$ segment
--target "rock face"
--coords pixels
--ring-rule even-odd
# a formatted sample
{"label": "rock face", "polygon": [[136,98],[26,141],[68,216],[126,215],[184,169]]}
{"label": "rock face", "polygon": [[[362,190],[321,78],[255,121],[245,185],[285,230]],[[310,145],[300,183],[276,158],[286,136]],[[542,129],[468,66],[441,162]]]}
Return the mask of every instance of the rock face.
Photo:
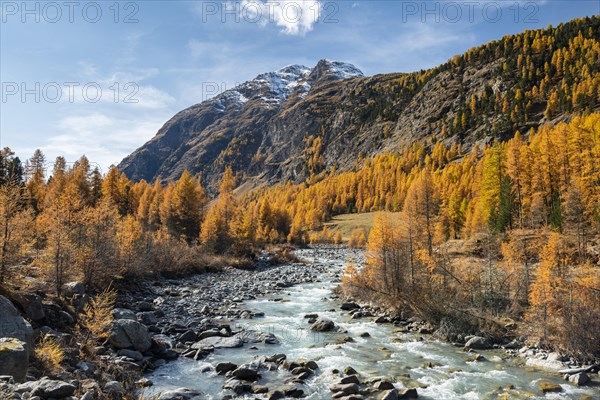
{"label": "rock face", "polygon": [[[324,170],[335,167],[340,171],[352,168],[358,156],[368,156],[381,151],[395,151],[415,142],[430,143],[442,130],[442,123],[453,125],[453,120],[462,114],[470,98],[513,97],[521,77],[520,70],[501,73],[504,64],[516,64],[519,52],[506,52],[492,43],[472,50],[469,56],[462,56],[458,65],[452,61],[405,79],[408,74],[394,73],[366,77],[353,65],[321,59],[313,68],[294,64],[274,72],[262,74],[215,97],[181,111],[164,124],[155,137],[124,159],[117,167],[133,180],[177,179],[185,168],[193,174],[200,174],[210,191],[215,191],[228,164],[241,178],[240,184],[248,182],[250,186],[286,181],[302,182],[313,172],[306,162],[306,153],[311,151],[310,136],[320,136]],[[524,132],[547,121],[544,112],[549,96],[561,83],[551,82],[544,95],[540,95],[526,115],[527,121],[519,121],[515,127],[506,122],[509,116],[492,109],[482,111],[482,122],[449,129],[443,141],[448,145],[461,143],[464,151],[470,150],[474,144],[483,145],[495,139],[505,139],[518,130]],[[600,20],[593,19],[583,26],[575,27],[573,22],[567,24],[559,42],[565,43],[577,36],[578,30],[600,32]],[[530,84],[540,87],[541,78],[535,76]],[[588,61],[588,68],[593,71],[593,61]],[[522,35],[512,40],[523,42]],[[542,66],[551,59],[539,60]],[[487,54],[480,57],[471,54]]]}
{"label": "rock face", "polygon": [[118,349],[124,349],[131,348],[143,352],[148,350],[151,346],[151,338],[146,327],[138,322],[130,319],[120,319],[113,322],[109,339],[111,345]]}
{"label": "rock face", "polygon": [[33,330],[31,326],[20,314],[11,302],[5,296],[0,296],[0,337],[15,338],[23,341],[28,352],[31,354],[33,347]]}
{"label": "rock face", "polygon": [[12,375],[15,381],[20,382],[24,380],[26,376],[29,363],[29,358],[25,343],[15,338],[0,338],[0,375]]}

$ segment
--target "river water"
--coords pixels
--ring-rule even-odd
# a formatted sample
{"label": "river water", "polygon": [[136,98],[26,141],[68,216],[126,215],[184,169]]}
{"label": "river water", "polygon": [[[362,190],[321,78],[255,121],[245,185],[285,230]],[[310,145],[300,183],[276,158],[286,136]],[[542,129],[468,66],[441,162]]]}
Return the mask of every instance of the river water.
{"label": "river water", "polygon": [[[469,400],[502,399],[508,392],[508,399],[580,399],[584,394],[600,400],[600,388],[579,388],[555,376],[523,367],[518,360],[508,359],[502,351],[481,351],[487,361],[469,361],[469,355],[451,344],[421,338],[416,334],[398,333],[392,324],[375,324],[372,318],[351,320],[346,312],[339,310],[339,303],[331,297],[331,290],[339,283],[338,278],[346,260],[333,257],[313,257],[313,251],[301,251],[299,255],[311,262],[331,264],[331,274],[326,274],[319,283],[308,283],[293,287],[270,297],[249,301],[242,305],[244,309],[264,313],[266,317],[235,321],[243,327],[274,333],[282,343],[277,345],[257,344],[253,350],[248,343],[242,348],[217,350],[205,359],[198,361],[181,358],[160,368],[148,376],[154,383],[153,392],[180,387],[199,389],[215,400],[233,392],[221,389],[226,378],[218,375],[208,367],[222,361],[228,361],[239,365],[250,362],[257,356],[285,353],[288,360],[304,359],[317,361],[319,367],[318,371],[301,386],[308,399],[331,399],[329,385],[338,381],[340,376],[332,372],[350,366],[358,371],[362,381],[371,378],[385,376],[398,388],[417,387],[420,399],[450,400],[459,399]],[[348,332],[344,334],[313,333],[307,329],[309,325],[303,316],[308,313],[317,313],[332,320]],[[265,373],[258,383],[275,389],[291,377],[288,371],[280,371]],[[562,386],[563,392],[543,395],[537,386],[540,380],[552,381]],[[355,342],[337,344],[344,336],[351,336]],[[255,399],[261,396],[250,394],[242,398]],[[370,337],[362,338],[360,334],[368,331]],[[434,367],[426,366],[430,361]]]}

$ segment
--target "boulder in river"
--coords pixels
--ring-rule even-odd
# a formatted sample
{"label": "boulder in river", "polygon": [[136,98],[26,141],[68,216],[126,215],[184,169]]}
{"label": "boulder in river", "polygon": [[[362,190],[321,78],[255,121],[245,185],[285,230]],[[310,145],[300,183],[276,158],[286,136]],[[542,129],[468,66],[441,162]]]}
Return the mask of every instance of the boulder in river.
{"label": "boulder in river", "polygon": [[545,393],[561,392],[562,391],[562,387],[558,384],[553,383],[553,382],[541,380],[538,384],[539,387],[542,392]]}
{"label": "boulder in river", "polygon": [[197,342],[190,347],[193,349],[204,349],[211,348],[215,349],[226,348],[238,348],[243,346],[243,342],[240,338],[236,336],[230,337],[218,337],[213,337],[205,338]]}
{"label": "boulder in river", "polygon": [[217,374],[222,375],[226,374],[226,373],[234,370],[238,367],[236,364],[229,362],[220,362],[215,366],[215,370]]}
{"label": "boulder in river", "polygon": [[398,399],[417,399],[418,397],[418,393],[416,388],[407,388],[409,389],[404,389],[398,392]]}
{"label": "boulder in river", "polygon": [[26,376],[29,363],[29,358],[25,343],[15,338],[0,338],[0,375],[9,375],[13,377],[15,381],[20,382],[24,380]]}
{"label": "boulder in river", "polygon": [[317,332],[326,332],[333,331],[336,327],[334,323],[334,322],[329,319],[325,318],[319,318],[310,326],[310,330]]}
{"label": "boulder in river", "polygon": [[531,357],[526,360],[526,366],[533,367],[553,372],[557,372],[565,368],[565,364],[561,362],[556,360],[552,360],[540,359]]}
{"label": "boulder in river", "polygon": [[232,374],[235,377],[241,380],[254,382],[253,381],[259,380],[259,376],[257,370],[246,366],[241,366],[233,371]]}
{"label": "boulder in river", "polygon": [[330,391],[331,391],[335,393],[341,392],[345,395],[357,394],[359,392],[359,388],[358,384],[354,383],[349,383],[347,384],[334,384],[329,387]]}
{"label": "boulder in river", "polygon": [[202,400],[205,398],[201,392],[194,390],[186,388],[179,388],[163,392],[158,398],[158,400]]}
{"label": "boulder in river", "polygon": [[397,400],[398,398],[398,392],[396,389],[392,389],[387,391],[380,397],[380,400]]}
{"label": "boulder in river", "polygon": [[588,375],[584,372],[578,372],[580,373],[573,374],[568,377],[568,381],[578,386],[582,386],[586,384],[590,379]]}

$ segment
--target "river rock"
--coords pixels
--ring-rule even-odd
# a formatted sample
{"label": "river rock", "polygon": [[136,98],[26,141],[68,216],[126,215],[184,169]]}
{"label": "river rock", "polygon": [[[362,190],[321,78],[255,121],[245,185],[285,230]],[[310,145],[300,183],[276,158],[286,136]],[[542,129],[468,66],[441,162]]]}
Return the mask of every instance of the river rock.
{"label": "river rock", "polygon": [[223,386],[224,389],[228,389],[233,391],[237,394],[240,395],[245,392],[248,392],[252,390],[252,386],[246,383],[244,383],[237,379],[233,378],[227,380]]}
{"label": "river rock", "polygon": [[354,302],[345,302],[340,306],[341,310],[343,310],[347,311],[357,309],[361,307],[356,303]]}
{"label": "river rock", "polygon": [[464,347],[467,348],[471,349],[480,350],[487,349],[491,347],[488,340],[486,338],[479,336],[473,336],[466,342]]}
{"label": "river rock", "polygon": [[346,367],[344,370],[344,373],[347,375],[358,375],[358,373],[354,368],[350,367]]}
{"label": "river rock", "polygon": [[340,392],[344,394],[345,395],[357,394],[359,392],[359,388],[358,384],[354,383],[350,383],[348,384],[334,384],[329,387],[330,391],[336,393]]}
{"label": "river rock", "polygon": [[562,391],[562,387],[558,384],[552,383],[554,382],[544,381],[543,380],[538,383],[540,390],[544,393],[560,392]]}
{"label": "river rock", "polygon": [[532,357],[527,359],[526,364],[528,366],[537,368],[553,372],[557,372],[564,369],[565,365],[562,362],[554,360],[549,360],[534,358]]}
{"label": "river rock", "polygon": [[398,399],[417,399],[418,397],[418,393],[416,388],[407,388],[409,389],[404,389],[398,392]]}
{"label": "river rock", "polygon": [[252,393],[255,394],[265,394],[269,392],[269,388],[267,386],[259,385],[253,385],[252,388]]}
{"label": "river rock", "polygon": [[206,397],[199,391],[186,388],[176,388],[178,389],[169,390],[161,393],[157,400],[202,400]]}
{"label": "river rock", "polygon": [[215,371],[220,375],[224,375],[228,372],[235,370],[238,366],[236,364],[229,362],[220,362],[222,363],[218,363],[215,367]]}
{"label": "river rock", "polygon": [[279,344],[279,340],[275,336],[274,334],[255,331],[249,330],[251,331],[244,331],[236,334],[234,337],[238,337],[245,343],[258,343],[275,344]]}
{"label": "river rock", "polygon": [[390,390],[395,388],[393,384],[390,382],[382,380],[383,381],[376,382],[374,386],[375,388],[376,389],[380,391],[385,391]]}
{"label": "river rock", "polygon": [[243,341],[238,337],[235,336],[231,337],[211,337],[205,338],[197,342],[190,347],[193,349],[204,349],[211,348],[215,349],[228,348],[238,348],[243,346]]}
{"label": "river rock", "polygon": [[39,321],[45,319],[45,314],[43,309],[41,297],[35,294],[25,293],[13,293],[12,296],[13,301],[23,310],[28,318],[33,321]]}
{"label": "river rock", "polygon": [[317,332],[328,332],[334,330],[336,327],[333,321],[330,320],[325,318],[319,318],[310,326],[310,330]]}
{"label": "river rock", "polygon": [[339,383],[343,384],[347,384],[352,383],[358,384],[360,383],[358,378],[357,375],[348,375],[350,376],[343,377],[340,381]]}
{"label": "river rock", "polygon": [[0,337],[15,338],[20,340],[25,343],[25,347],[29,354],[32,354],[33,346],[33,330],[31,326],[20,314],[11,302],[5,297],[0,295]]}
{"label": "river rock", "polygon": [[135,361],[139,361],[143,360],[143,354],[140,352],[136,350],[124,349],[122,349],[117,352],[118,355],[126,357],[134,360]]}
{"label": "river rock", "polygon": [[29,358],[25,343],[15,338],[0,338],[0,375],[9,375],[13,377],[15,381],[20,382],[25,379],[29,365]]}
{"label": "river rock", "polygon": [[387,391],[380,397],[380,400],[397,400],[398,398],[398,392],[396,389],[392,389]]}
{"label": "river rock", "polygon": [[31,396],[38,396],[45,399],[49,398],[62,399],[73,395],[76,389],[77,388],[73,385],[62,381],[56,380],[43,379],[33,384],[31,392]]}
{"label": "river rock", "polygon": [[150,335],[147,328],[143,325],[136,321],[127,319],[113,321],[109,338],[109,343],[117,349],[132,348],[141,352],[145,352],[151,347],[152,343]]}
{"label": "river rock", "polygon": [[573,383],[578,386],[582,386],[586,384],[590,379],[588,375],[584,372],[580,372],[569,376],[568,379],[569,382]]}
{"label": "river rock", "polygon": [[235,377],[241,380],[247,381],[251,381],[252,382],[258,380],[259,376],[257,371],[254,369],[243,366],[241,366],[233,371],[232,374]]}

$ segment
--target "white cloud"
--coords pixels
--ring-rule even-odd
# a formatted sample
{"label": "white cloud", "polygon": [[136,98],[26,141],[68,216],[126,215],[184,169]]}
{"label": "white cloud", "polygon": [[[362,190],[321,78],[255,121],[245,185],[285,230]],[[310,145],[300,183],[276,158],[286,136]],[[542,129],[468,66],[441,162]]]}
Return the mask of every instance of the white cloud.
{"label": "white cloud", "polygon": [[[256,23],[262,26],[273,24],[281,28],[281,32],[288,35],[304,35],[312,30],[314,26],[318,21],[322,11],[322,6],[321,1],[317,0],[243,0],[238,3],[233,3],[243,21]],[[228,7],[233,7],[230,2]]]}

